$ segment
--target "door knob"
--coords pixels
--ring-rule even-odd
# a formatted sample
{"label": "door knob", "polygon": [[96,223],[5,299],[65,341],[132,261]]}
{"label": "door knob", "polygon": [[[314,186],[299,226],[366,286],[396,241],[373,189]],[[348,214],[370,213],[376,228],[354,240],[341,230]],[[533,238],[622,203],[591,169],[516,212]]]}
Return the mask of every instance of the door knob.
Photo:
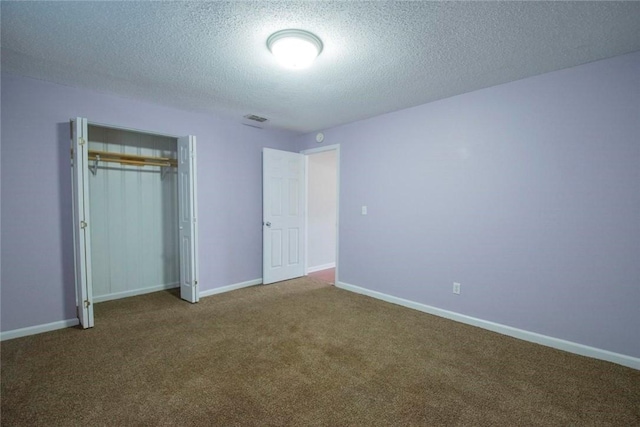
{"label": "door knob", "polygon": [[266,226],[267,227],[271,227],[271,222],[267,222],[263,224]]}

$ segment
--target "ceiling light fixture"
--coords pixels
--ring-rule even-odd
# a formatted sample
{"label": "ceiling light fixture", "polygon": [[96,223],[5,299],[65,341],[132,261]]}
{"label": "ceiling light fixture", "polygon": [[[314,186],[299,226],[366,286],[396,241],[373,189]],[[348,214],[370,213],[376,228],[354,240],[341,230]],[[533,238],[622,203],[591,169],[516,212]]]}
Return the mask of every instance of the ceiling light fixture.
{"label": "ceiling light fixture", "polygon": [[323,44],[321,40],[315,35],[307,31],[295,29],[286,29],[273,33],[267,40],[267,45],[269,49],[281,64],[287,68],[296,69],[301,69],[309,67],[318,55],[322,52]]}

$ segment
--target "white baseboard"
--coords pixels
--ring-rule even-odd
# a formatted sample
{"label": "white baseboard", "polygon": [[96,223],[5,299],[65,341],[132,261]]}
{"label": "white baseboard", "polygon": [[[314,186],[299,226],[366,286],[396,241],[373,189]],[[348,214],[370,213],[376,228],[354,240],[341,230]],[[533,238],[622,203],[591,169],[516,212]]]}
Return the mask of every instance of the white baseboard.
{"label": "white baseboard", "polygon": [[307,273],[311,273],[315,272],[332,268],[335,268],[336,264],[335,262],[331,262],[333,263],[329,263],[312,267],[308,267],[307,269]]}
{"label": "white baseboard", "polygon": [[251,280],[243,282],[221,287],[207,290],[199,292],[199,297],[206,297],[235,290],[251,286],[262,284],[262,277],[257,279]]}
{"label": "white baseboard", "polygon": [[[79,324],[79,320],[76,318],[39,325],[8,331],[0,332],[0,341],[12,339],[75,326]],[[179,287],[179,283],[166,285],[151,287],[133,291],[129,291],[92,298],[94,303],[102,302],[110,300],[170,289]],[[257,285],[262,283],[262,278],[252,280],[200,292],[199,296],[204,297],[239,289],[250,286]]]}
{"label": "white baseboard", "polygon": [[469,316],[423,304],[342,282],[337,282],[336,287],[420,311],[506,335],[516,338],[584,356],[607,361],[640,370],[640,358],[633,357],[564,340],[540,334]]}
{"label": "white baseboard", "polygon": [[105,295],[97,296],[93,296],[93,303],[97,303],[123,298],[135,296],[164,290],[173,289],[178,287],[181,285],[178,283],[170,283],[172,284],[159,285],[145,288],[126,291]]}
{"label": "white baseboard", "polygon": [[0,341],[3,341],[51,331],[75,326],[79,324],[79,320],[75,318],[50,323],[2,332],[0,334]]}

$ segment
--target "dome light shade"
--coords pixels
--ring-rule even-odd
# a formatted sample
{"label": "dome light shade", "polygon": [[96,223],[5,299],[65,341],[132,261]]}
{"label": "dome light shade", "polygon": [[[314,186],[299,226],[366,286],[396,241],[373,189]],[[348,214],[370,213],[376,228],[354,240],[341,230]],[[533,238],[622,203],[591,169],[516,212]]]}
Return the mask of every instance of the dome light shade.
{"label": "dome light shade", "polygon": [[295,69],[301,69],[309,67],[321,52],[323,48],[322,42],[318,37],[311,33],[303,30],[288,29],[279,31],[271,35],[267,40],[267,45],[280,64],[288,68]]}

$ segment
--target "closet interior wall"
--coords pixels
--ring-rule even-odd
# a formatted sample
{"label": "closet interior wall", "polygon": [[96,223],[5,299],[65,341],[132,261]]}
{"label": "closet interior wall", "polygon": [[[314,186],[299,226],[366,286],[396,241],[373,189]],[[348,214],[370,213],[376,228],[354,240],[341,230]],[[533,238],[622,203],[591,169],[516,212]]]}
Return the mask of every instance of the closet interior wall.
{"label": "closet interior wall", "polygon": [[[89,191],[90,197],[92,276],[94,302],[110,300],[179,286],[179,273],[177,187],[177,175],[175,167],[169,168],[163,172],[160,166],[135,166],[116,163],[98,162],[95,172],[89,171]],[[89,150],[95,150],[154,157],[176,157],[177,141],[173,138],[89,125]],[[90,160],[89,165],[94,167],[94,162]]]}

